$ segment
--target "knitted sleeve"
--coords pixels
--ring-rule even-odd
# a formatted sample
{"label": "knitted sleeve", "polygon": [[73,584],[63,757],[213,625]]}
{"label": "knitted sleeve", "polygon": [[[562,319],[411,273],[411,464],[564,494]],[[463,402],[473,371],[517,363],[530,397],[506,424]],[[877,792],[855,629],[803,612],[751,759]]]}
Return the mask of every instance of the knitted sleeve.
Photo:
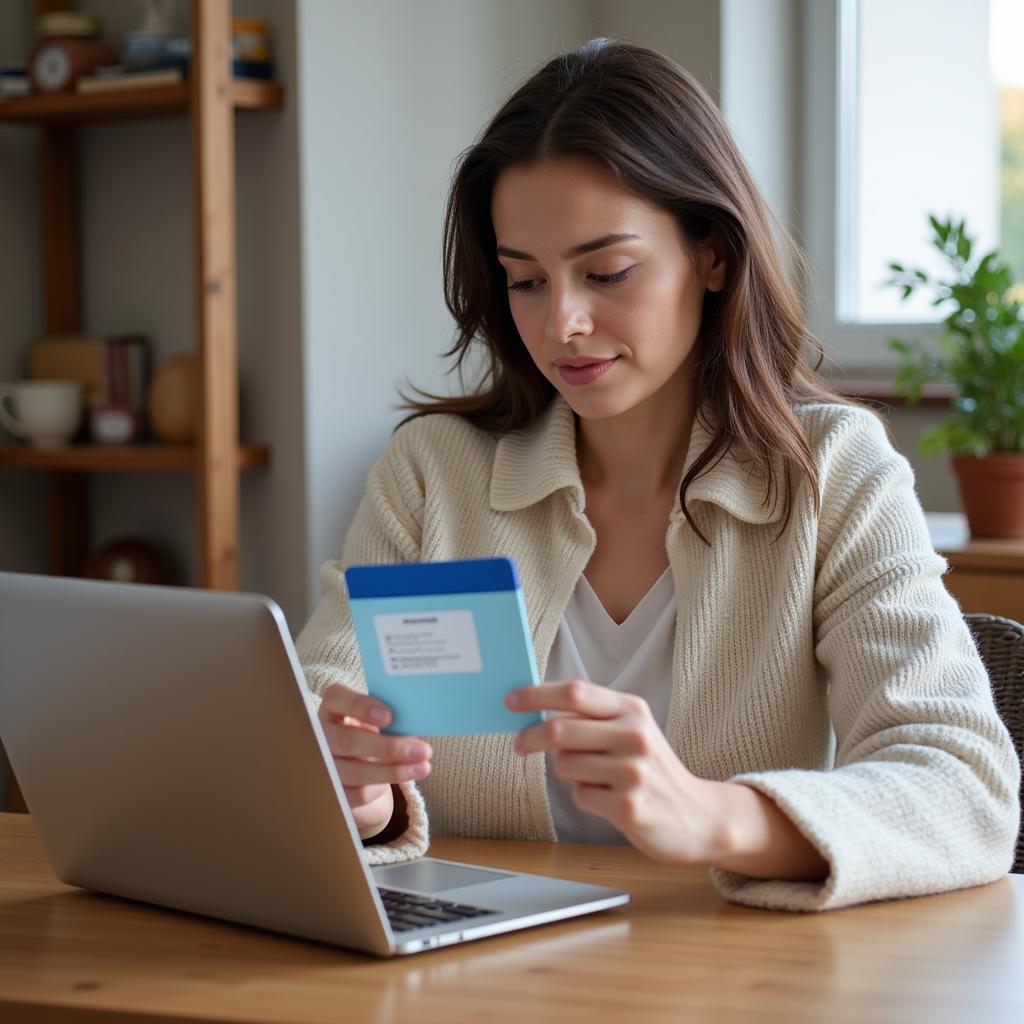
{"label": "knitted sleeve", "polygon": [[750,785],[772,798],[828,861],[830,872],[823,884],[759,880],[718,870],[712,872],[716,885],[728,898],[755,906],[799,910],[830,909],[870,900],[921,895],[989,882],[1006,873],[1012,861],[1019,820],[1019,766],[1007,731],[996,713],[986,672],[956,603],[942,585],[945,563],[933,550],[907,462],[891,448],[880,422],[866,412],[850,410],[823,443],[813,611],[816,656],[828,680],[829,708],[836,739],[835,768],[825,772],[790,770],[745,774],[732,780]]}
{"label": "knitted sleeve", "polygon": [[[423,491],[408,450],[409,430],[404,428],[395,435],[389,448],[371,471],[365,494],[346,537],[341,560],[328,562],[321,569],[323,596],[312,617],[295,642],[304,673],[317,705],[324,689],[336,682],[366,693],[366,684],[350,615],[343,571],[349,565],[413,561],[420,558]],[[408,816],[408,828],[400,837],[387,844],[366,846],[365,851],[368,863],[379,864],[409,859],[424,854],[429,843],[427,815],[422,796],[413,782],[400,784]]]}

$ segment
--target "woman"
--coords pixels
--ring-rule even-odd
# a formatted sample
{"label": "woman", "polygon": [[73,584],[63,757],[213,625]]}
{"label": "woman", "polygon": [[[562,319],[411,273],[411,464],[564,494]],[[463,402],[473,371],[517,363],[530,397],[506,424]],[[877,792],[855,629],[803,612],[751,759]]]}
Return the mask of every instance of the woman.
{"label": "woman", "polygon": [[[451,189],[445,232],[446,297],[458,327],[456,364],[480,348],[486,373],[478,390],[457,399],[422,395],[373,472],[340,561],[324,566],[325,598],[299,640],[300,654],[357,824],[375,862],[415,856],[427,848],[427,816],[437,833],[630,843],[657,860],[710,865],[717,887],[730,899],[767,907],[817,909],[983,883],[1006,873],[1017,833],[1019,769],[967,629],[940,579],[945,565],[931,548],[908,465],[891,447],[877,418],[829,393],[803,361],[811,339],[773,243],[774,224],[717,109],[689,74],[650,49],[598,39],[550,61],[511,97],[460,163]],[[343,587],[345,564],[510,555],[518,564],[543,685],[510,693],[509,707],[553,713],[518,735],[420,738],[381,735],[389,710],[366,695]]]}

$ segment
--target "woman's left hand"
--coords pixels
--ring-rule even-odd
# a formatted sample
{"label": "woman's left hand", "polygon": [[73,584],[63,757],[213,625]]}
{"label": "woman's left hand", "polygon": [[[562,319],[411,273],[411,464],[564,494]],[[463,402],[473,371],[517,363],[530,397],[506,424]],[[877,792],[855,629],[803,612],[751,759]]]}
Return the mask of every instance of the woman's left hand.
{"label": "woman's left hand", "polygon": [[713,863],[716,855],[718,820],[715,784],[695,777],[674,754],[644,699],[579,680],[532,685],[508,693],[505,704],[515,711],[553,711],[565,713],[524,729],[516,738],[516,751],[522,754],[552,751],[554,772],[571,783],[574,802],[582,810],[600,816],[622,831],[634,846],[654,859],[687,863]]}

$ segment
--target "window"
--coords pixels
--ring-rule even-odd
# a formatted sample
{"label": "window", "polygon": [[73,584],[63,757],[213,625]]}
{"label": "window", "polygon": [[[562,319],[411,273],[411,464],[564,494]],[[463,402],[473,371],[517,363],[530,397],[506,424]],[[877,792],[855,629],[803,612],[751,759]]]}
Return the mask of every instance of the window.
{"label": "window", "polygon": [[927,214],[962,216],[981,247],[999,245],[1024,277],[1024,58],[1024,2],[1017,0],[816,0],[805,5],[806,88],[803,227],[820,297],[812,313],[812,326],[840,364],[861,369],[893,365],[885,342],[898,324],[934,322],[942,315],[922,297],[903,304],[896,289],[884,286],[890,260],[927,268],[939,265],[930,248]]}

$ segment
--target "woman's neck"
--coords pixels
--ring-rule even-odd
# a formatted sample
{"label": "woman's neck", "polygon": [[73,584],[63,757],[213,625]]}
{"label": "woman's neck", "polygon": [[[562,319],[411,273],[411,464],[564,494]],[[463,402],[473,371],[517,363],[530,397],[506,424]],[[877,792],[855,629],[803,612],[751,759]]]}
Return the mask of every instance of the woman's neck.
{"label": "woman's neck", "polygon": [[695,412],[692,395],[676,392],[671,403],[654,396],[647,402],[614,418],[595,420],[577,419],[577,455],[582,481],[586,489],[595,489],[626,504],[642,503],[678,487],[684,466]]}

